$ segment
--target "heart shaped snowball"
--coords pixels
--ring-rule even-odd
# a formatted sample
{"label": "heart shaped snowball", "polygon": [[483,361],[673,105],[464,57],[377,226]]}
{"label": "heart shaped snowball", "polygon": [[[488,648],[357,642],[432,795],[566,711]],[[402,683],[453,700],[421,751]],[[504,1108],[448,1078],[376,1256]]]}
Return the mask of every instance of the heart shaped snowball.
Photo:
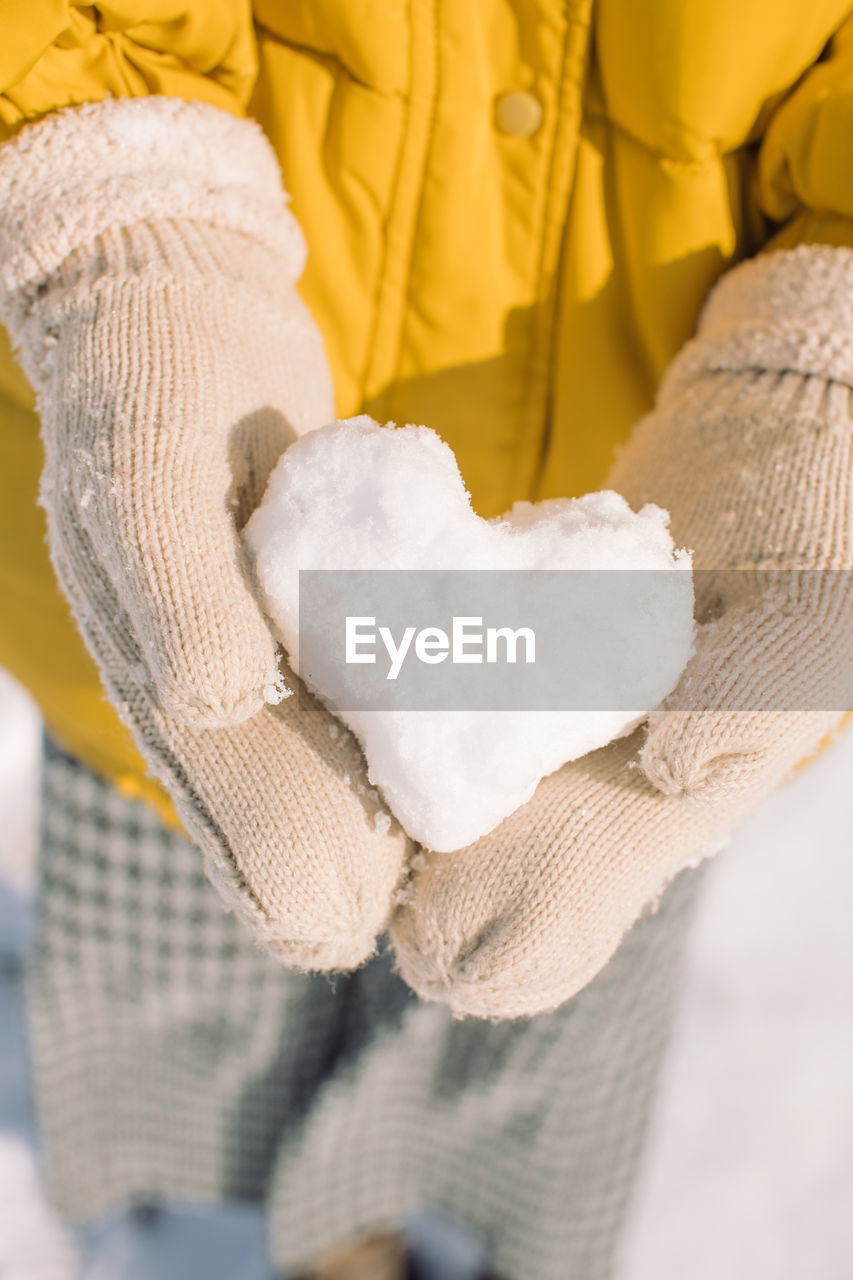
{"label": "heart shaped snowball", "polygon": [[516,503],[508,515],[487,521],[475,514],[452,451],[430,428],[381,426],[365,415],[308,432],[285,451],[271,477],[265,497],[245,529],[265,607],[299,676],[360,739],[371,778],[408,834],[432,850],[451,851],[475,841],[530,798],[540,780],[563,764],[629,732],[673,689],[693,649],[693,596],[690,557],[674,548],[665,511],[649,504],[635,514],[618,494],[604,491],[580,498]]}

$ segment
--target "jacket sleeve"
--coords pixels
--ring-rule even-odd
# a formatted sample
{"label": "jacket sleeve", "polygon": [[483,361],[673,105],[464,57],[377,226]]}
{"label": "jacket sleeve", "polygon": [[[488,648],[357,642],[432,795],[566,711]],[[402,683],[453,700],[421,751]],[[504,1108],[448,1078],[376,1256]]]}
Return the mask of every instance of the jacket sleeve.
{"label": "jacket sleeve", "polygon": [[850,14],[828,43],[820,59],[806,73],[774,113],[761,142],[755,178],[755,201],[762,214],[770,221],[771,234],[764,251],[790,248],[802,243],[819,243],[853,247],[853,13]]}
{"label": "jacket sleeve", "polygon": [[118,0],[92,5],[62,0],[10,0],[0,11],[0,142],[13,134],[21,125],[53,109],[105,98],[157,94],[202,101],[242,115],[255,80],[256,54],[249,0]]}

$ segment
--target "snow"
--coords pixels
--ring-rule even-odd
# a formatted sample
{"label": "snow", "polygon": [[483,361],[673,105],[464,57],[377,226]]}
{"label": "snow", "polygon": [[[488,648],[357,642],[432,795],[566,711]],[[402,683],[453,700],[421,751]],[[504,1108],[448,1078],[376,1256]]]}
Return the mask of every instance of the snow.
{"label": "snow", "polygon": [[389,814],[381,810],[374,813],[374,829],[381,835],[387,835],[391,827],[392,820]]}
{"label": "snow", "polygon": [[[27,906],[31,895],[37,847],[37,827],[41,726],[35,706],[21,686],[0,667],[0,955],[9,950],[16,952],[24,945],[29,921]],[[0,1280],[5,1280],[1,1270]]]}
{"label": "snow", "polygon": [[[428,427],[383,427],[364,415],[309,432],[285,451],[245,532],[268,613],[277,628],[293,667],[355,733],[365,752],[371,780],[408,833],[429,848],[447,852],[473,842],[530,798],[542,776],[629,731],[672,690],[693,648],[693,599],[689,556],[673,546],[666,512],[650,504],[635,514],[616,492],[517,505],[505,516],[487,521],[475,514],[451,449]],[[470,604],[472,584],[497,611],[496,624],[483,627],[482,605]],[[313,610],[308,621],[305,571],[339,571],[335,579],[311,580]],[[588,702],[560,701],[564,682],[571,677]],[[531,685],[521,668],[538,662],[544,681]],[[482,684],[481,674],[491,664],[499,683]],[[373,582],[352,578],[352,571],[376,570]],[[546,580],[540,569],[574,572]],[[387,611],[384,617],[374,612],[377,598]],[[461,597],[461,614],[447,602]],[[507,632],[519,635],[508,648]]]}
{"label": "snow", "polygon": [[689,1276],[690,1280],[844,1280],[853,1272],[853,895],[853,730],[750,817],[712,871],[692,941],[691,960],[635,1217],[625,1242],[623,1280]]}
{"label": "snow", "polygon": [[[692,941],[680,1010],[637,1194],[614,1280],[846,1280],[853,1250],[853,1028],[853,862],[851,858],[853,731],[849,733],[753,815],[710,869]],[[50,1207],[39,1165],[24,1047],[19,962],[33,889],[39,724],[30,701],[0,672],[0,1280],[252,1280],[273,1280],[264,1255],[261,1212],[236,1205],[203,1212],[173,1205],[151,1220],[121,1213],[82,1232],[65,1228]],[[474,1280],[477,1252],[464,1231],[424,1215],[406,1224],[429,1280]]]}

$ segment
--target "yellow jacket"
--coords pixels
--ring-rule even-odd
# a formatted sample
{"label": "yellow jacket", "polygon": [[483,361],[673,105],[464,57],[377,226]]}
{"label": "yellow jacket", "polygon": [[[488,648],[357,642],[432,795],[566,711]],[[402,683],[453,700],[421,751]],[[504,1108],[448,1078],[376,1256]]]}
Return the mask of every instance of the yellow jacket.
{"label": "yellow jacket", "polygon": [[[115,95],[163,94],[200,99],[259,120],[273,142],[311,253],[301,289],[325,337],[341,416],[365,409],[380,419],[427,423],[452,445],[480,513],[496,514],[516,498],[567,495],[599,487],[615,448],[650,404],[663,370],[692,331],[710,286],[731,264],[764,248],[807,240],[853,244],[853,22],[845,0],[486,0],[156,0],[116,0],[91,6],[59,0],[10,0],[0,20],[0,138],[57,106]],[[169,808],[110,706],[52,577],[37,500],[40,448],[31,396],[4,343],[0,364],[0,660],[31,688],[59,740],[124,790]]]}

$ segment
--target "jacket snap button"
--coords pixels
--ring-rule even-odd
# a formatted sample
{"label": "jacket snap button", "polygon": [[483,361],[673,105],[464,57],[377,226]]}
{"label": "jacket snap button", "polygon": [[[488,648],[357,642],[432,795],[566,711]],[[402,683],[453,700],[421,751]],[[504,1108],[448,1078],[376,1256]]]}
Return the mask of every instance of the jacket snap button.
{"label": "jacket snap button", "polygon": [[540,101],[530,93],[522,91],[515,91],[501,95],[496,101],[496,124],[502,132],[517,136],[529,137],[536,133],[542,122],[543,110]]}

